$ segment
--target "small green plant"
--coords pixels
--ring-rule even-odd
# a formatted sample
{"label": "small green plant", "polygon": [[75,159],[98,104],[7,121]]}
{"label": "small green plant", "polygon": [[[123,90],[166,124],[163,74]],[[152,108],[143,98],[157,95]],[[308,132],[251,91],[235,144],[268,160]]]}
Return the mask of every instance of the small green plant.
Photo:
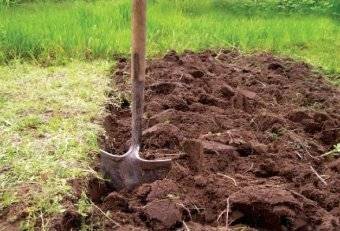
{"label": "small green plant", "polygon": [[15,192],[7,191],[2,191],[4,192],[0,192],[0,211],[4,209],[12,204],[17,202],[19,201],[17,197]]}
{"label": "small green plant", "polygon": [[340,155],[340,143],[339,143],[335,145],[334,145],[332,150],[329,150],[331,151],[325,153],[321,155],[321,157],[330,156],[336,156]]}
{"label": "small green plant", "polygon": [[92,204],[90,200],[85,193],[86,192],[82,192],[81,198],[79,200],[77,204],[77,212],[84,217],[86,217],[91,213],[92,209]]}

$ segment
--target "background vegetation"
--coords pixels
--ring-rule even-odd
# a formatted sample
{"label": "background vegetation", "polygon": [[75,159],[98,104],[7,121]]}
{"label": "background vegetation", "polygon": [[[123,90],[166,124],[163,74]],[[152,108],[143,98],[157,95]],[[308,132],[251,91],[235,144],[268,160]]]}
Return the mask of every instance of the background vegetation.
{"label": "background vegetation", "polygon": [[[149,40],[148,49],[149,55],[156,55],[164,52],[169,49],[175,49],[181,51],[189,48],[195,50],[207,48],[236,47],[246,51],[264,50],[303,59],[332,73],[340,72],[340,55],[339,22],[340,2],[333,0],[266,0],[262,1],[252,0],[203,0],[199,1],[187,0],[149,0],[148,35]],[[118,54],[128,54],[130,47],[130,0],[83,1],[39,0],[1,0],[0,17],[0,63],[7,63],[14,59],[32,60],[45,65],[65,63],[72,59],[90,60],[100,58],[109,59]]]}
{"label": "background vegetation", "polygon": [[[262,10],[277,10],[286,11],[293,12],[291,11],[299,12],[303,11],[308,12],[316,11],[317,12],[336,12],[339,8],[339,2],[336,0],[259,0],[240,0],[242,1],[234,0],[211,0],[212,3],[218,6],[228,6],[234,9],[251,10],[255,9]],[[66,2],[77,1],[75,0],[0,0],[0,4],[7,6],[14,6],[27,3],[38,2]],[[156,2],[160,0],[148,0],[152,2]],[[86,0],[89,2],[90,0]]]}

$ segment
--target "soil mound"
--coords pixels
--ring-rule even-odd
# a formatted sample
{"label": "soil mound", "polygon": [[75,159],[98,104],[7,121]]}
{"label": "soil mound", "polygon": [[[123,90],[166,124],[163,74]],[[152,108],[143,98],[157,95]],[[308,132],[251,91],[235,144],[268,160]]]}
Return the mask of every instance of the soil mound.
{"label": "soil mound", "polygon": [[[315,72],[305,63],[275,57],[269,54],[244,55],[232,50],[223,50],[219,52],[207,51],[199,53],[185,52],[179,55],[172,51],[162,58],[148,61],[145,97],[145,113],[142,155],[149,159],[165,157],[174,159],[172,168],[165,179],[143,185],[131,192],[111,192],[100,183],[91,181],[92,189],[90,195],[103,210],[110,211],[111,218],[121,224],[118,230],[146,229],[151,230],[217,230],[226,226],[239,230],[339,230],[340,198],[340,185],[339,160],[337,156],[319,157],[340,142],[340,93],[335,87],[328,84],[320,74]],[[102,147],[113,153],[121,154],[127,151],[130,135],[131,114],[129,110],[130,66],[127,60],[121,59],[112,76],[113,81],[112,102],[107,105],[108,114],[104,121],[105,134],[102,141]],[[93,188],[94,184],[98,186],[98,191]]]}

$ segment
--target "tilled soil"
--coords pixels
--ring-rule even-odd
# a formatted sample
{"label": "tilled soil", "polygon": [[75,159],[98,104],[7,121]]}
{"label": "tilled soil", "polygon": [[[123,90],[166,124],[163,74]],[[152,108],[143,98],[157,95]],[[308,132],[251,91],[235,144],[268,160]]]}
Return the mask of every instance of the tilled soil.
{"label": "tilled soil", "polygon": [[[340,202],[340,161],[337,155],[319,156],[332,149],[333,145],[340,143],[340,92],[305,63],[275,57],[269,54],[245,55],[231,50],[197,52],[185,52],[179,55],[172,51],[162,58],[149,61],[147,69],[143,141],[142,155],[148,159],[168,157],[173,159],[172,167],[165,179],[142,185],[131,192],[116,192],[105,183],[93,178],[89,183],[88,194],[101,210],[108,213],[111,219],[119,223],[118,230],[224,230],[228,229],[239,230],[339,230]],[[104,149],[118,155],[127,151],[130,135],[131,114],[129,109],[130,89],[130,65],[126,59],[120,59],[112,75],[113,83],[112,100],[107,106],[108,114],[104,120],[105,134],[102,141]],[[115,227],[114,223],[107,220],[106,228]]]}

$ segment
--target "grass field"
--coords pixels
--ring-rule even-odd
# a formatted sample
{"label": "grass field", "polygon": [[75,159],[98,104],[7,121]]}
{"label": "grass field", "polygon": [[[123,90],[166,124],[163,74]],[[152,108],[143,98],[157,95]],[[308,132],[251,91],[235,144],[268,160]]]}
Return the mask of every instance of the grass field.
{"label": "grass field", "polygon": [[[340,31],[339,20],[333,13],[326,11],[328,6],[320,6],[318,11],[286,12],[274,7],[273,2],[279,1],[267,0],[261,5],[254,5],[253,1],[240,1],[253,4],[239,4],[235,1],[227,0],[214,1],[208,0],[197,1],[183,0],[170,1],[162,0],[149,0],[148,16],[148,55],[156,55],[171,49],[181,51],[185,49],[199,50],[207,48],[236,47],[248,52],[252,51],[263,50],[303,59],[332,73],[340,71]],[[80,1],[68,1],[61,3],[46,3],[26,4],[13,7],[3,7],[0,11],[0,62],[4,63],[14,59],[22,58],[36,61],[44,64],[65,63],[72,59],[80,59],[111,58],[116,54],[128,54],[130,47],[130,0],[111,0],[86,2]]]}
{"label": "grass field", "polygon": [[[105,98],[104,93],[108,83],[107,71],[115,55],[128,55],[130,48],[130,0],[82,1],[38,1],[34,3],[0,0],[0,171],[0,212],[11,205],[18,204],[27,211],[28,217],[21,227],[32,231],[38,219],[46,222],[38,225],[43,231],[48,225],[50,214],[62,212],[61,199],[71,191],[67,181],[73,178],[86,175],[93,170],[88,167],[91,160],[90,153],[98,149],[96,140],[99,127],[95,122],[101,111]],[[318,67],[322,67],[326,72],[339,76],[340,68],[340,21],[328,7],[311,9],[307,8],[299,11],[290,6],[292,10],[279,9],[273,0],[267,0],[261,5],[238,5],[237,0],[200,0],[149,0],[148,17],[148,55],[153,56],[161,54],[170,49],[181,51],[185,49],[199,50],[208,48],[235,47],[245,52],[260,51],[268,51],[304,60]],[[76,205],[80,213],[86,209],[85,200]],[[17,2],[9,6],[3,2]]]}

